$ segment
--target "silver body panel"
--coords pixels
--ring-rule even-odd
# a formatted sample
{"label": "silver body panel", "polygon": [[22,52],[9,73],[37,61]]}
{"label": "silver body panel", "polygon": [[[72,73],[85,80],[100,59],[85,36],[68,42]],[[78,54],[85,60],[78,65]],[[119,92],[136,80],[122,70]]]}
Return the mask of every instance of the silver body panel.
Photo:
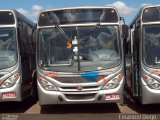
{"label": "silver body panel", "polygon": [[[132,73],[134,77],[131,81],[133,85],[130,89],[131,89],[132,93],[133,96],[138,98],[138,99],[141,103],[145,105],[146,104],[159,104],[160,102],[160,90],[154,89],[152,89],[148,86],[143,78],[143,75],[146,75],[150,77],[159,82],[160,82],[160,77],[159,75],[155,75],[152,73],[155,69],[156,70],[160,71],[160,69],[152,67],[147,66],[147,65],[148,64],[144,63],[143,52],[143,31],[143,25],[155,25],[160,24],[160,22],[159,21],[151,22],[147,22],[143,23],[142,18],[142,16],[144,9],[152,7],[156,7],[160,6],[160,5],[148,5],[141,8],[141,9],[133,20],[130,24],[130,32],[135,32],[135,28],[138,26],[140,27],[139,32],[139,40],[138,39],[139,49],[137,57],[138,55],[139,57],[139,66],[137,65],[139,69],[137,76],[139,77],[138,79],[139,83],[137,85],[136,81],[133,71]],[[132,37],[134,36],[134,35],[129,37],[131,37],[131,56],[133,56],[133,47],[134,41]],[[132,64],[134,64],[133,57],[132,58]],[[130,69],[134,70],[135,68],[133,67]],[[135,88],[137,91],[139,92],[135,92]],[[160,51],[156,51],[154,52],[158,52]]]}
{"label": "silver body panel", "polygon": [[[160,103],[160,91],[159,90],[155,90],[150,88],[146,85],[142,85],[142,93],[141,100],[142,104],[155,104]],[[144,82],[143,84],[145,84]],[[142,81],[143,83],[143,80]]]}
{"label": "silver body panel", "polygon": [[[15,82],[17,83],[13,86],[9,88],[0,88],[0,102],[15,101],[22,101],[24,99],[22,95],[22,87],[21,89],[22,85],[21,87],[22,82],[22,78],[21,77]],[[4,81],[13,74],[18,72],[21,73],[21,69],[19,68],[19,64],[18,64],[20,62],[16,62],[18,63],[16,65],[10,68],[2,70],[0,70],[0,73],[3,73],[4,75],[4,76],[0,78],[0,79]],[[6,99],[2,98],[2,94],[5,93],[9,93],[11,92],[15,92],[16,96],[17,97],[11,98],[4,98]],[[6,72],[7,71],[9,72]]]}
{"label": "silver body panel", "polygon": [[15,92],[16,93],[16,97],[12,98],[5,98],[7,99],[2,98],[2,94],[0,97],[0,102],[14,101],[22,101],[23,100],[21,90],[21,84],[15,84],[14,86],[10,88],[0,89],[0,94],[4,93]]}
{"label": "silver body panel", "polygon": [[[95,103],[112,103],[121,102],[121,99],[123,99],[123,85],[119,85],[117,88],[109,90],[90,91],[86,92],[68,92],[52,91],[47,91],[43,89],[39,84],[38,86],[39,102],[40,105],[44,105],[57,104],[78,104]],[[107,100],[106,98],[106,94],[116,94],[114,93],[119,93],[120,98],[119,99],[115,99]],[[76,99],[77,100],[72,99],[69,99],[65,96],[68,94],[70,94],[74,96],[78,95],[82,95],[82,98]],[[88,99],[84,99],[83,95],[90,95],[93,94],[95,95],[93,96],[92,97]],[[98,98],[100,96],[102,97],[99,101]],[[61,97],[60,99],[58,98]],[[61,99],[63,100],[60,100]]]}
{"label": "silver body panel", "polygon": [[[160,103],[160,90],[153,89],[149,88],[145,82],[144,82],[143,78],[141,78],[140,85],[141,87],[140,100],[142,104],[155,104]],[[141,69],[141,73],[143,73],[140,75],[146,74],[144,75],[148,75],[150,76],[158,81],[160,81],[160,76],[152,74],[152,71],[156,69],[150,68],[146,67],[148,66],[142,65]]]}
{"label": "silver body panel", "polygon": [[[124,77],[121,81],[117,87],[113,89],[102,89],[105,84],[102,79],[98,82],[88,83],[61,83],[56,80],[51,78],[45,77],[44,72],[46,72],[38,68],[38,76],[42,76],[42,77],[50,82],[56,87],[57,91],[50,91],[43,89],[39,82],[36,82],[39,84],[37,85],[38,89],[39,103],[40,105],[59,104],[76,104],[95,103],[111,103],[122,102],[124,99]],[[109,70],[107,70],[103,73],[105,73],[109,76],[106,77],[106,79],[113,79],[117,74],[122,73],[122,69],[123,70],[120,66]],[[111,99],[106,99],[106,95],[109,94],[113,94],[119,95],[119,98]],[[77,90],[77,86],[79,85],[83,86],[83,89],[80,91]],[[116,72],[109,72],[111,71],[118,71]]]}

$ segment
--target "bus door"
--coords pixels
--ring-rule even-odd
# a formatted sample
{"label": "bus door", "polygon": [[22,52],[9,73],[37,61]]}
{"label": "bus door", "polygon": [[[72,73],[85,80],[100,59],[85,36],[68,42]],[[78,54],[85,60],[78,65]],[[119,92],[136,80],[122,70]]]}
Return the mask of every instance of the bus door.
{"label": "bus door", "polygon": [[139,48],[137,47],[139,47],[137,42],[138,42],[136,38],[137,34],[134,32],[137,32],[133,29],[130,30],[131,44],[131,92],[133,96],[134,97],[138,97],[139,86],[138,75],[139,71],[138,73],[138,55],[139,51],[138,50]]}

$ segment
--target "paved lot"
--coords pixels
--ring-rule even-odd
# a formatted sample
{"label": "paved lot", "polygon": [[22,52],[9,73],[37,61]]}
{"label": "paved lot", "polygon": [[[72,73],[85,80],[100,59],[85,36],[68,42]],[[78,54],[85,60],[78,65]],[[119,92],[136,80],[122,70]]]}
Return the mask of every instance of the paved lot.
{"label": "paved lot", "polygon": [[[3,120],[8,120],[6,119],[2,119],[7,116],[15,117],[18,116],[18,119],[13,119],[16,120],[26,120],[30,119],[37,120],[80,120],[108,120],[106,119],[113,120],[124,119],[122,115],[130,114],[143,115],[151,115],[151,116],[150,119],[148,117],[147,120],[153,120],[151,118],[152,117],[156,118],[156,120],[160,120],[160,105],[148,105],[144,106],[138,103],[133,102],[129,101],[129,98],[127,101],[127,105],[123,106],[119,104],[112,103],[114,104],[101,104],[81,105],[60,105],[46,106],[48,107],[42,109],[39,105],[38,100],[36,103],[32,103],[31,104],[30,99],[28,99],[21,103],[14,103],[16,102],[10,103],[0,103],[0,110],[1,116],[0,118]],[[7,119],[10,120],[12,119]]]}

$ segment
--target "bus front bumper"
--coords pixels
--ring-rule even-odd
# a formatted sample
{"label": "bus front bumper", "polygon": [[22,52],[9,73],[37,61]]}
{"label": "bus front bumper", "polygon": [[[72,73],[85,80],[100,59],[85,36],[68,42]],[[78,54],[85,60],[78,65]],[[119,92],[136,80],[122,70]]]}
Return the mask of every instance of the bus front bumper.
{"label": "bus front bumper", "polygon": [[19,84],[15,84],[13,87],[9,88],[0,89],[0,102],[15,101],[22,101],[21,90],[21,85]]}
{"label": "bus front bumper", "polygon": [[67,92],[53,91],[49,91],[45,90],[40,86],[38,84],[39,103],[40,105],[44,105],[61,104],[87,104],[92,103],[90,104],[99,103],[112,103],[123,102],[124,98],[124,89],[123,84],[122,84],[117,87],[118,88],[106,90],[95,91],[83,92],[84,91],[78,92]]}
{"label": "bus front bumper", "polygon": [[141,98],[142,96],[141,100],[142,104],[156,104],[160,103],[160,90],[156,90],[152,89],[145,85],[143,86],[142,87],[142,91]]}

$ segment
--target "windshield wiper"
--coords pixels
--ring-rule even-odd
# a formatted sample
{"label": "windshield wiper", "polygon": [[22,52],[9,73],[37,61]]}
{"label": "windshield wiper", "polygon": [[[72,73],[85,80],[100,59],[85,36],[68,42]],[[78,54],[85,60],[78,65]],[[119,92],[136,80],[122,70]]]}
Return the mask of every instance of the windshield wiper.
{"label": "windshield wiper", "polygon": [[84,43],[88,40],[87,39],[100,25],[101,27],[100,23],[97,23],[97,24],[93,26],[89,32],[82,38],[80,40],[80,44],[82,41],[84,47]]}
{"label": "windshield wiper", "polygon": [[[59,25],[55,25],[55,29],[56,27],[62,35],[66,38],[66,41],[69,41],[67,40],[72,41],[72,40],[64,31]],[[69,65],[73,66],[74,62],[74,61],[71,60],[70,62],[71,64]]]}
{"label": "windshield wiper", "polygon": [[59,25],[55,25],[55,26],[59,31],[67,40],[71,40],[70,36],[69,38],[68,36],[64,31]]}

